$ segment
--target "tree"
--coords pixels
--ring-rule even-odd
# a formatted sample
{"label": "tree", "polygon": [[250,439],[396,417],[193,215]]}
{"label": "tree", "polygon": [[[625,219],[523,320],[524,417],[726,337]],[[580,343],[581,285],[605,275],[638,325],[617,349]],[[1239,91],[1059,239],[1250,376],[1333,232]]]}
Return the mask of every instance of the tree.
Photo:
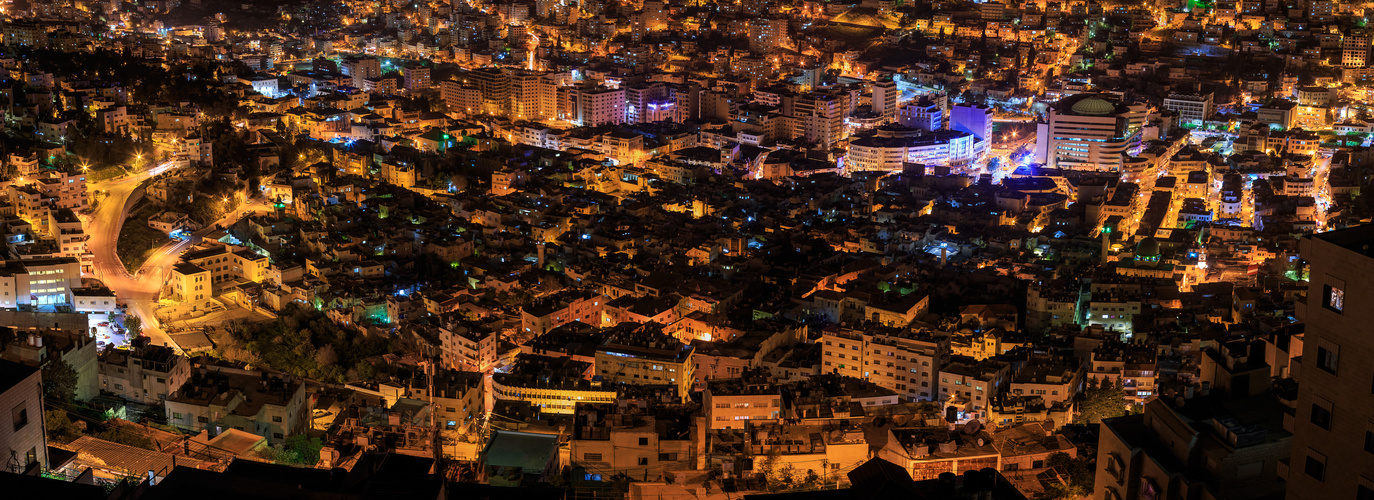
{"label": "tree", "polygon": [[55,409],[44,411],[44,419],[48,440],[61,444],[69,443],[82,435],[80,428],[74,423],[70,419],[66,411]]}
{"label": "tree", "polygon": [[326,344],[315,353],[314,359],[317,365],[320,367],[330,366],[336,364],[339,358],[332,345]]}
{"label": "tree", "polygon": [[151,438],[146,435],[123,428],[119,425],[108,425],[106,429],[92,435],[93,437],[115,443],[156,451],[158,451],[156,446]]}
{"label": "tree", "polygon": [[354,367],[357,374],[358,380],[367,381],[374,379],[377,373],[374,365],[370,362],[359,360]]}
{"label": "tree", "polygon": [[78,376],[74,369],[64,360],[60,359],[44,365],[42,374],[44,395],[45,399],[53,400],[64,404],[71,403],[75,398]]}
{"label": "tree", "polygon": [[1061,482],[1056,482],[1049,485],[1041,497],[1042,500],[1065,500],[1081,498],[1093,491],[1095,480],[1095,460],[1088,457],[1074,458],[1063,452],[1059,452],[1049,455],[1046,459],[1045,464]]}
{"label": "tree", "polygon": [[294,463],[305,465],[314,465],[319,462],[321,449],[324,447],[321,438],[312,438],[303,434],[297,434],[287,438],[283,446],[285,450],[294,454]]}
{"label": "tree", "polygon": [[130,337],[136,337],[141,334],[142,326],[141,318],[135,315],[126,315],[124,321],[124,325],[127,330]]}
{"label": "tree", "polygon": [[1128,411],[1123,389],[1110,378],[1103,378],[1099,384],[1090,379],[1085,395],[1080,404],[1077,422],[1085,424],[1097,423],[1106,418],[1111,418],[1126,415]]}

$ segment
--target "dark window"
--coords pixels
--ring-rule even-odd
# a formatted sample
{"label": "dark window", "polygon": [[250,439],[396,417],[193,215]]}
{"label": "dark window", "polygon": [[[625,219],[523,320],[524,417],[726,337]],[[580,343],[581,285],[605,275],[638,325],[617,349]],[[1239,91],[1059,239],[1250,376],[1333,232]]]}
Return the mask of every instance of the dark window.
{"label": "dark window", "polygon": [[1356,500],[1374,500],[1374,490],[1364,485],[1357,485],[1357,493]]}
{"label": "dark window", "polygon": [[1364,450],[1370,453],[1374,453],[1374,431],[1366,431],[1365,437]]}
{"label": "dark window", "polygon": [[273,416],[271,420],[275,423],[280,423],[283,421],[282,417],[278,416]]}
{"label": "dark window", "polygon": [[1311,422],[1314,424],[1326,430],[1330,430],[1331,420],[1332,416],[1331,411],[1320,403],[1315,403],[1312,405]]}
{"label": "dark window", "polygon": [[648,457],[640,457],[638,460],[638,465],[648,465],[649,460]]}
{"label": "dark window", "polygon": [[1324,347],[1318,347],[1317,354],[1317,361],[1318,367],[1332,374],[1336,374],[1338,363],[1338,352],[1334,350],[1329,350]]}
{"label": "dark window", "polygon": [[1325,466],[1324,461],[1309,455],[1306,459],[1304,470],[1306,474],[1317,480],[1322,481],[1324,480],[1324,474]]}
{"label": "dark window", "polygon": [[26,406],[27,402],[25,401],[12,409],[12,418],[14,431],[18,431],[27,425],[28,421],[27,407]]}
{"label": "dark window", "polygon": [[638,439],[638,444],[641,446],[646,446],[650,443],[648,443],[648,438],[646,437],[641,437],[639,438]]}
{"label": "dark window", "polygon": [[273,433],[273,438],[276,439],[281,439],[283,438],[283,434],[281,433]]}

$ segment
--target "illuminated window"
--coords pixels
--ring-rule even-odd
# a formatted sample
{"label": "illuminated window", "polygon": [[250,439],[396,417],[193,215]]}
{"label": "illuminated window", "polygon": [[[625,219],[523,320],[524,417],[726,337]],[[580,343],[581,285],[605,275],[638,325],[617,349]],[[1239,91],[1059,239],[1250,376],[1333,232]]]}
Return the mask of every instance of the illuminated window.
{"label": "illuminated window", "polygon": [[1342,288],[1329,285],[1324,285],[1324,306],[1328,309],[1338,313],[1343,312],[1344,296],[1344,292]]}

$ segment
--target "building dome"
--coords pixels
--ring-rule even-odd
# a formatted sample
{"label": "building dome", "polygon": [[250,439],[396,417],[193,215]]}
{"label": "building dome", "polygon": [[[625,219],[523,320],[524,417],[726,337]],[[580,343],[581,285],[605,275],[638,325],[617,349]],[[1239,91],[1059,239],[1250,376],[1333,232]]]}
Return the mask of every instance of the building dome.
{"label": "building dome", "polygon": [[1081,115],[1107,115],[1112,114],[1115,110],[1117,106],[1106,100],[1095,97],[1091,97],[1083,99],[1072,105],[1071,110],[1073,113]]}
{"label": "building dome", "polygon": [[1152,237],[1147,237],[1140,241],[1135,250],[1135,259],[1138,263],[1147,264],[1153,264],[1158,262],[1160,258],[1160,244]]}

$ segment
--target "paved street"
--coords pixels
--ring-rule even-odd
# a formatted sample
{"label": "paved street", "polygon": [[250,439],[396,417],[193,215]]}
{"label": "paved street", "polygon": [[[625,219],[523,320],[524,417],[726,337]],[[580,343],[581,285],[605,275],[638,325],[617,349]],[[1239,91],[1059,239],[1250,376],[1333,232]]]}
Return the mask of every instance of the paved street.
{"label": "paved street", "polygon": [[[94,215],[87,221],[88,247],[94,255],[94,275],[127,304],[126,312],[141,318],[143,326],[143,334],[149,336],[155,344],[175,346],[158,321],[154,313],[160,288],[166,281],[181,252],[187,248],[195,238],[180,240],[170,240],[145,261],[137,272],[131,275],[126,270],[116,251],[119,233],[133,205],[130,200],[141,184],[148,179],[174,167],[169,161],[141,173],[110,181],[92,184],[92,189],[108,191],[109,195],[100,203]],[[243,205],[217,222],[195,233],[196,238],[214,231],[215,225],[238,219],[248,211],[259,212],[269,210],[270,206],[255,202]]]}

